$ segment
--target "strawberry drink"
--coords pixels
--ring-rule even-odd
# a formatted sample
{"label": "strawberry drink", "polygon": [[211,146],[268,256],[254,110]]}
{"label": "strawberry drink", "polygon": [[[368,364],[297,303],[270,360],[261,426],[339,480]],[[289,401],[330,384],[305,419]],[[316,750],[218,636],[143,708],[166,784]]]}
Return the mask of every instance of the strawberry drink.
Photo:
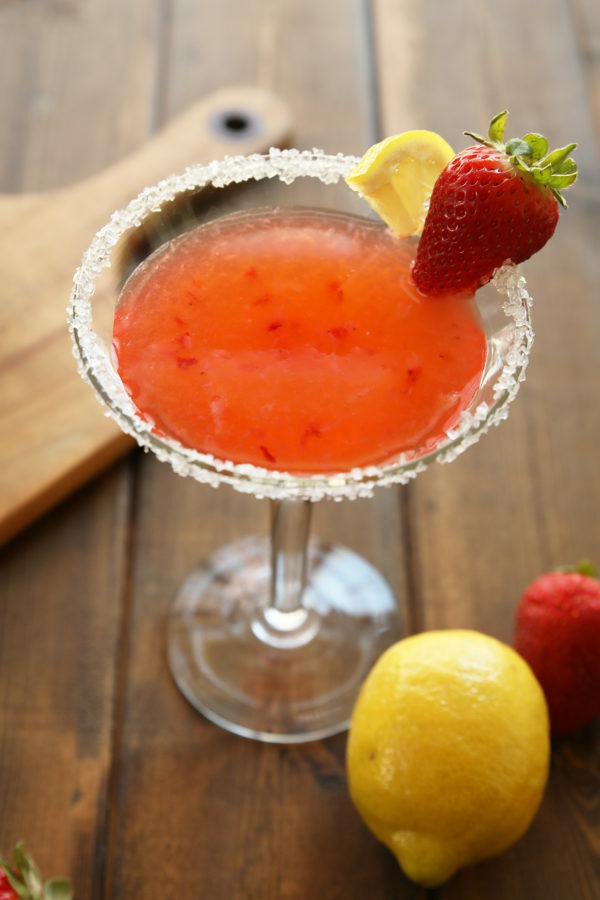
{"label": "strawberry drink", "polygon": [[409,275],[416,244],[399,239],[379,224],[361,218],[318,211],[286,209],[235,214],[194,230],[154,253],[125,284],[115,316],[113,345],[120,375],[139,411],[155,425],[156,430],[200,451],[236,462],[301,473],[340,471],[388,460],[406,450],[435,447],[477,391],[485,361],[486,341],[472,293],[462,292],[440,299],[419,293]]}

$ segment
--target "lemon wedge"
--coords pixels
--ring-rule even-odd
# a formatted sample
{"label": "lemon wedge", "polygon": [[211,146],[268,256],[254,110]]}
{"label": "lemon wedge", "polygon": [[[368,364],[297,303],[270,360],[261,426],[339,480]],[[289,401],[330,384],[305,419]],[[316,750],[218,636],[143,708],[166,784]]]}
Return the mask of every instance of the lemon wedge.
{"label": "lemon wedge", "polygon": [[427,212],[427,204],[436,181],[442,171],[455,154],[449,144],[438,134],[424,130],[413,130],[391,136],[369,148],[346,178],[347,184],[361,195],[395,233],[403,237],[421,234]]}

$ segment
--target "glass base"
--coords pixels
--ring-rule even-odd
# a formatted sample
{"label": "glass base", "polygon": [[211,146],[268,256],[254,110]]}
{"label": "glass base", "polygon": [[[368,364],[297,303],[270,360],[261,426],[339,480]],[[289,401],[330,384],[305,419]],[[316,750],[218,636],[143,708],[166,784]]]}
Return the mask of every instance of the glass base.
{"label": "glass base", "polygon": [[386,581],[364,558],[342,547],[310,542],[308,552],[308,570],[303,609],[288,613],[269,608],[271,569],[270,542],[253,536],[222,547],[184,582],[177,596],[169,621],[168,656],[173,678],[189,702],[205,716],[225,729],[246,737],[273,743],[295,743],[326,737],[346,729],[361,684],[376,659],[390,645],[401,638],[397,605]]}

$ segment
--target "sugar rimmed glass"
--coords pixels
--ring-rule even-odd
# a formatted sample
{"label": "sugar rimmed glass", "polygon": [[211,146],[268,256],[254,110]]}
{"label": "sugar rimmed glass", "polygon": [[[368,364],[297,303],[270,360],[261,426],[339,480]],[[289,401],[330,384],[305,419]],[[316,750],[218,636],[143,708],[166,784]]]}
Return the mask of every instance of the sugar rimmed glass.
{"label": "sugar rimmed glass", "polygon": [[532,343],[531,303],[523,277],[514,266],[504,266],[477,296],[489,348],[479,390],[457,424],[433,450],[416,448],[382,464],[331,474],[301,476],[215,458],[156,433],[135,408],[116,371],[111,352],[112,322],[120,289],[137,262],[158,245],[200,222],[247,206],[316,206],[355,213],[357,201],[342,181],[357,159],[314,151],[272,150],[269,154],[230,158],[192,167],[143,191],[124,209],[116,212],[95,236],[75,274],[68,319],[80,372],[121,428],[180,474],[217,487],[224,484],[272,501],[271,536],[243,538],[224,547],[190,574],[179,590],[169,618],[168,657],[174,679],[188,700],[209,718],[237,734],[272,742],[298,742],[324,737],[345,729],[361,682],[377,656],[402,635],[395,598],[381,575],[362,557],[342,547],[323,544],[308,538],[312,504],[321,499],[346,500],[371,496],[376,487],[408,483],[433,462],[450,462],[506,417],[524,376]]}

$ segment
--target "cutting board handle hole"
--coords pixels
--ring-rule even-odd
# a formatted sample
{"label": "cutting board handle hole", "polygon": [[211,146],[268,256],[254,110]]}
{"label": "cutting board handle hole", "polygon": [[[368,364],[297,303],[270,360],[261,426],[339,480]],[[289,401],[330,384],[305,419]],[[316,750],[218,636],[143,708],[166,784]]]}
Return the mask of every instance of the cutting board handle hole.
{"label": "cutting board handle hole", "polygon": [[209,126],[213,133],[226,140],[243,140],[260,135],[264,128],[264,124],[260,116],[249,110],[243,109],[227,109],[216,112],[210,119]]}
{"label": "cutting board handle hole", "polygon": [[248,120],[244,115],[232,113],[226,116],[224,120],[224,125],[227,129],[235,132],[247,129],[249,124]]}

